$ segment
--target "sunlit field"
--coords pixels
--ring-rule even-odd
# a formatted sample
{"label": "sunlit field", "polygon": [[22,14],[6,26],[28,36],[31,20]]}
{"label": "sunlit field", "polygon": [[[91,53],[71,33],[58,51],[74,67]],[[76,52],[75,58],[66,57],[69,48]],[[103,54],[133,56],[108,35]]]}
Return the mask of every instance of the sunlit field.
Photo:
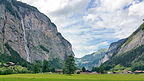
{"label": "sunlit field", "polygon": [[55,74],[13,74],[11,75],[0,75],[0,81],[144,81],[144,74],[137,74],[139,75],[133,74],[79,74],[71,75]]}

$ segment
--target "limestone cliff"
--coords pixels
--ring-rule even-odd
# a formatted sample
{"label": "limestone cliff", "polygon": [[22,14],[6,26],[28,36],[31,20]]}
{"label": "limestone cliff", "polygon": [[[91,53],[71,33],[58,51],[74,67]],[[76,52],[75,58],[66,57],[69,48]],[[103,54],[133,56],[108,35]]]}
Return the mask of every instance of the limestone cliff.
{"label": "limestone cliff", "polygon": [[120,48],[121,44],[122,44],[128,39],[122,39],[116,42],[111,43],[107,52],[104,57],[101,61],[101,63],[103,63],[107,61],[108,60],[117,53]]}
{"label": "limestone cliff", "polygon": [[51,58],[57,58],[64,59],[65,57],[66,56],[70,54],[74,55],[71,44],[57,31],[57,28],[55,24],[51,22],[51,20],[45,15],[37,10],[36,8],[21,2],[19,2],[15,0],[0,0],[0,52],[3,53],[10,55],[11,55],[10,51],[9,50],[6,46],[5,44],[7,44],[21,56],[21,57],[29,62],[33,62],[36,60],[48,60]]}

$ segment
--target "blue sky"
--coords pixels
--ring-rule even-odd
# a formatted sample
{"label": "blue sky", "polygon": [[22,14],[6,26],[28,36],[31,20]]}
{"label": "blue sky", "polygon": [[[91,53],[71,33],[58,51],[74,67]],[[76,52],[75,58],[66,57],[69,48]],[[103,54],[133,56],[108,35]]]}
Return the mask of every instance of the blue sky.
{"label": "blue sky", "polygon": [[111,43],[124,38],[128,37],[131,33],[137,29],[139,25],[143,23],[142,19],[144,18],[144,1],[142,0],[19,0],[36,7],[43,13],[47,15],[57,26],[59,32],[72,44],[74,53],[76,57],[81,57],[96,51],[102,48],[108,48],[110,44]]}

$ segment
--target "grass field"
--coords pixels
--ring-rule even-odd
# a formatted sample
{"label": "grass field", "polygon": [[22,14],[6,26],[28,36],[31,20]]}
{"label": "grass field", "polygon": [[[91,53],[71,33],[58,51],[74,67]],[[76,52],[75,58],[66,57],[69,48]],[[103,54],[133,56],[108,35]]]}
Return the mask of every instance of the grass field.
{"label": "grass field", "polygon": [[69,76],[70,75],[55,74],[13,74],[11,75],[0,75],[0,81],[144,81],[144,74],[134,75],[136,74],[78,74],[80,75],[76,74]]}

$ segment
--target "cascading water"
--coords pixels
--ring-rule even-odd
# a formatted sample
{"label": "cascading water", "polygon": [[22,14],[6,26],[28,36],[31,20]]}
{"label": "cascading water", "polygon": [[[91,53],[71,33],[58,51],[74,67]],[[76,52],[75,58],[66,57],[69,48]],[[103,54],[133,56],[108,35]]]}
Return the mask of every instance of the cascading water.
{"label": "cascading water", "polygon": [[28,43],[27,42],[25,30],[23,19],[24,18],[21,18],[21,22],[23,31],[24,39],[24,44],[27,56],[26,60],[29,62],[30,62],[30,58],[29,49],[27,45]]}

